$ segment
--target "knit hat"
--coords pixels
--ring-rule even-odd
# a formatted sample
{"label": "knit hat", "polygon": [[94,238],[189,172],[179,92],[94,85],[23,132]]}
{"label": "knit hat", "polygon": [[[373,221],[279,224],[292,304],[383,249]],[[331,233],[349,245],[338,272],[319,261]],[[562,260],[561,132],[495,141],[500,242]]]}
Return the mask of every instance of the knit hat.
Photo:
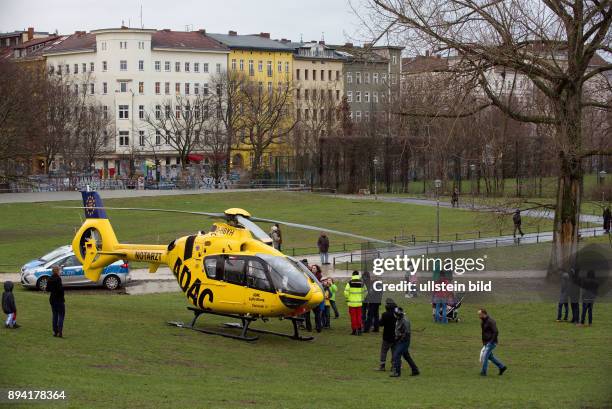
{"label": "knit hat", "polygon": [[359,276],[360,273],[359,272],[355,270],[355,271],[352,272],[352,276]]}

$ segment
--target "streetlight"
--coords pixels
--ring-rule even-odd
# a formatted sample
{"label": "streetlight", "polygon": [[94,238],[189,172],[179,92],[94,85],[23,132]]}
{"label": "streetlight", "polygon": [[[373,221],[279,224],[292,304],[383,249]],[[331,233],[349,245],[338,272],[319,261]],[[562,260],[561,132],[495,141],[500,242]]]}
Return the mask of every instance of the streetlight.
{"label": "streetlight", "polygon": [[[599,172],[599,182],[602,186],[604,184],[607,173],[605,170],[603,170]],[[604,201],[605,203],[605,191],[602,187],[602,205]]]}
{"label": "streetlight", "polygon": [[437,208],[436,215],[436,229],[437,233],[436,235],[437,239],[436,241],[439,245],[440,239],[440,219],[439,212],[440,208],[439,191],[440,186],[441,188],[442,182],[440,179],[436,179],[434,182],[436,190],[436,197],[437,203],[436,210]]}
{"label": "streetlight", "polygon": [[375,200],[377,200],[377,170],[378,160],[376,157],[373,159],[374,171],[374,188]]}
{"label": "streetlight", "polygon": [[472,211],[474,208],[474,197],[475,193],[474,184],[474,177],[476,166],[474,163],[470,164],[470,169],[471,173],[470,175],[471,183],[472,203]]}

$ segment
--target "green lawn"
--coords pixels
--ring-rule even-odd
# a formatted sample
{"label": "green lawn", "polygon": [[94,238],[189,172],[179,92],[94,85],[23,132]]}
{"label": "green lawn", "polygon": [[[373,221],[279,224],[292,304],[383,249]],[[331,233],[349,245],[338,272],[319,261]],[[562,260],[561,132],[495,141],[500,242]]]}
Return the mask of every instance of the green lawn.
{"label": "green lawn", "polygon": [[[0,331],[0,354],[2,361],[0,388],[66,389],[69,402],[56,406],[64,408],[234,408],[242,407],[265,408],[604,408],[612,406],[612,391],[609,380],[612,375],[612,345],[609,341],[612,330],[612,304],[596,304],[594,326],[588,329],[553,322],[555,305],[536,303],[491,304],[486,306],[498,323],[501,339],[495,354],[510,368],[502,378],[493,367],[488,378],[479,377],[480,326],[475,312],[479,306],[466,302],[462,310],[462,322],[445,326],[430,323],[431,308],[424,296],[413,304],[394,296],[407,309],[413,328],[425,331],[413,333],[411,352],[423,375],[417,378],[390,379],[387,373],[376,372],[380,342],[379,333],[352,338],[342,296],[338,299],[342,317],[312,342],[300,342],[264,335],[256,343],[247,343],[166,326],[165,321],[190,319],[183,294],[178,293],[140,296],[110,295],[103,291],[67,291],[67,315],[64,340],[51,337],[49,305],[45,294],[17,289],[16,294],[21,329]],[[276,330],[288,330],[290,323],[274,320],[264,325]],[[214,326],[229,319],[205,317],[201,325]]]}
{"label": "green lawn", "polygon": [[[235,193],[171,196],[104,200],[106,206],[162,208],[217,212],[233,207],[243,207],[256,216],[322,226],[386,240],[402,235],[407,236],[416,235],[418,240],[432,240],[435,236],[435,208],[424,206],[376,201],[350,200],[306,193],[280,192]],[[61,209],[57,206],[81,206],[79,201],[65,202],[0,204],[0,271],[13,272],[25,262],[61,245],[70,243],[83,218],[83,211],[75,209]],[[119,240],[134,243],[167,243],[178,236],[193,234],[196,230],[208,230],[213,220],[196,216],[161,213],[108,211]],[[441,208],[440,213],[440,233],[443,240],[462,238],[476,237],[479,229],[483,236],[499,234],[500,229],[506,234],[511,233],[509,217],[501,219],[493,215],[472,212],[467,210]],[[316,253],[317,232],[287,228],[283,228],[283,247],[288,254]],[[530,220],[525,217],[524,230],[530,231],[550,229],[550,220]],[[345,250],[344,243],[357,243],[356,239],[331,235],[331,252]],[[346,246],[354,249],[358,246]]]}

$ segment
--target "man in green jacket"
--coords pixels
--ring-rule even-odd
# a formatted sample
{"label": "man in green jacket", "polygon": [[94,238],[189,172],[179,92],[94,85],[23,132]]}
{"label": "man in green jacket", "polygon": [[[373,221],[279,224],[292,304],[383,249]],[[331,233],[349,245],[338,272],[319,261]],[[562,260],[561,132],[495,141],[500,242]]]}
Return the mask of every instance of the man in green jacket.
{"label": "man in green jacket", "polygon": [[352,335],[362,335],[362,304],[367,294],[367,290],[360,279],[360,275],[358,271],[353,271],[351,279],[346,285],[344,292],[348,307],[351,320]]}

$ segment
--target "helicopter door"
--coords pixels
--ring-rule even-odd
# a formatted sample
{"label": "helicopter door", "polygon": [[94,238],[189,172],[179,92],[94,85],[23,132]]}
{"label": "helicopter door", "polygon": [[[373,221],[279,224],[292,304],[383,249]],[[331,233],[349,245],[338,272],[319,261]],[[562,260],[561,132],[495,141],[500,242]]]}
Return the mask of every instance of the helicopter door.
{"label": "helicopter door", "polygon": [[[236,256],[225,256],[223,259],[223,271],[222,280],[231,285],[225,286],[224,291],[220,291],[219,298],[222,304],[237,306],[243,306],[244,304],[246,293],[246,269],[247,261],[244,257]],[[219,271],[217,271],[217,278],[219,275]]]}
{"label": "helicopter door", "polygon": [[277,300],[277,296],[267,272],[268,268],[267,264],[263,260],[252,257],[248,259],[246,272],[247,286],[247,296],[245,301],[246,307],[251,309],[255,313],[265,314],[271,311]]}

